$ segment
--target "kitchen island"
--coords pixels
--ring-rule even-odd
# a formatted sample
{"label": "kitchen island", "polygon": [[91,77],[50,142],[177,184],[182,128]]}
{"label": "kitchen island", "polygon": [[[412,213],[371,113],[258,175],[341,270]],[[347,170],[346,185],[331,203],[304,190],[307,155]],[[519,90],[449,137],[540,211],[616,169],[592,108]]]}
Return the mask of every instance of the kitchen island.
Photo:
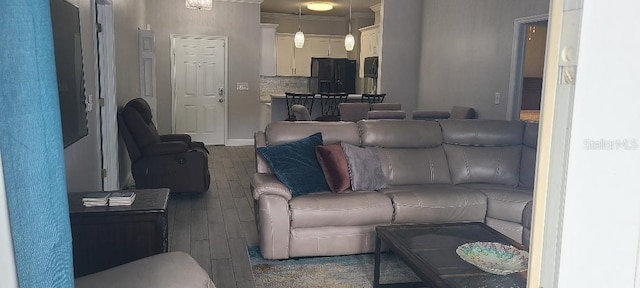
{"label": "kitchen island", "polygon": [[[271,122],[286,120],[288,117],[286,99],[284,94],[271,94]],[[311,119],[315,119],[323,114],[320,112],[322,111],[320,98],[320,94],[315,94],[314,101],[311,113]],[[361,102],[361,94],[349,94],[346,102]]]}

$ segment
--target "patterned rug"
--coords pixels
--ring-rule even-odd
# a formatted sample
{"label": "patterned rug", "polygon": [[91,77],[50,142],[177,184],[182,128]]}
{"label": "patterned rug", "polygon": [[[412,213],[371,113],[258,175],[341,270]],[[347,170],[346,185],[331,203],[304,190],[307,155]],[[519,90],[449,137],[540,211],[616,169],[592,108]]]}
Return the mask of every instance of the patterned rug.
{"label": "patterned rug", "polygon": [[[256,288],[266,287],[270,288],[291,287],[373,287],[374,254],[365,254],[345,256],[315,257],[281,260],[264,260],[259,252],[259,248],[248,248]],[[384,253],[381,257],[381,283],[390,283],[413,282],[418,279],[412,271],[399,259],[391,253]]]}

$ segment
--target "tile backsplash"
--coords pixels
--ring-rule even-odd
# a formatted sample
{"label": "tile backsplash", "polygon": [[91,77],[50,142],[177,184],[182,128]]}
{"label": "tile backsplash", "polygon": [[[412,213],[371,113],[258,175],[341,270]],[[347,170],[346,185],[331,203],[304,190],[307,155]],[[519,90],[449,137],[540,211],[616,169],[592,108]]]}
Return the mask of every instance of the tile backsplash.
{"label": "tile backsplash", "polygon": [[268,76],[260,76],[260,94],[261,98],[268,98],[272,94],[283,94],[286,92],[290,92],[305,93],[309,91],[308,82],[309,84],[309,77],[296,77],[276,76],[272,77]]}

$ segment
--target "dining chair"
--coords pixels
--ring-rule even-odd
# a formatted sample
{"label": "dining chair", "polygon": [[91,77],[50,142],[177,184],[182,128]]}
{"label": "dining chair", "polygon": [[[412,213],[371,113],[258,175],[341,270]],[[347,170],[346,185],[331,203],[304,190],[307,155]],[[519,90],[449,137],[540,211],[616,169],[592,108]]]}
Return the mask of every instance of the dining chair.
{"label": "dining chair", "polygon": [[321,115],[314,120],[319,121],[340,121],[340,113],[339,104],[346,102],[348,95],[347,93],[321,93],[320,96],[321,111]]}
{"label": "dining chair", "polygon": [[295,121],[296,119],[292,109],[293,105],[302,105],[306,107],[310,115],[312,112],[313,104],[314,102],[315,94],[311,93],[299,93],[285,92],[285,96],[287,107],[288,117],[285,121]]}
{"label": "dining chair", "polygon": [[386,95],[386,93],[380,94],[371,94],[363,93],[361,97],[361,102],[365,102],[370,104],[377,103],[381,103],[383,102]]}

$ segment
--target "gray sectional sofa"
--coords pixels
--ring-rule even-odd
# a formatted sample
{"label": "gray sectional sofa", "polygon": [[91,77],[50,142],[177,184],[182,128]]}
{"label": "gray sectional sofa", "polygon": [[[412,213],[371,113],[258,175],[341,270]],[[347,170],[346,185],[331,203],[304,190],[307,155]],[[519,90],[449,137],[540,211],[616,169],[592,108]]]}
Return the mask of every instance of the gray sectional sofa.
{"label": "gray sectional sofa", "polygon": [[[342,255],[373,252],[375,243],[375,225],[423,223],[483,222],[516,241],[528,243],[528,230],[522,227],[524,223],[530,226],[538,124],[515,121],[477,120],[408,121],[400,120],[362,120],[357,123],[345,122],[272,122],[264,131],[255,133],[255,147],[261,147],[291,142],[318,132],[322,133],[324,144],[342,142],[376,149],[389,187],[375,191],[347,191],[342,193],[322,192],[292,197],[290,190],[275,177],[262,157],[256,152],[257,171],[252,179],[251,188],[256,204],[256,213],[262,256],[267,259],[285,259],[293,257]],[[528,203],[527,215],[523,214]]]}

